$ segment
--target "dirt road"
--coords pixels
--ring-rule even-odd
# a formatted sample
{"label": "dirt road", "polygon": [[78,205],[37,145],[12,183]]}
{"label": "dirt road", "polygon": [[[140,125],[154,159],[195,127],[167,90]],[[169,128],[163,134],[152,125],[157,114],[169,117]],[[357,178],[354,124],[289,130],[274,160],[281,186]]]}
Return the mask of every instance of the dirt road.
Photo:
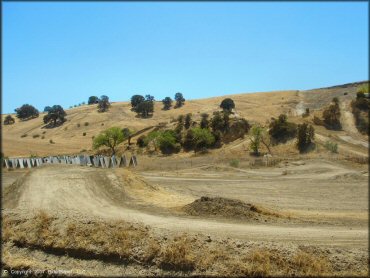
{"label": "dirt road", "polygon": [[[122,219],[135,222],[142,222],[154,228],[174,232],[204,233],[210,235],[230,237],[251,240],[256,240],[286,242],[300,242],[320,245],[362,247],[367,246],[368,231],[367,226],[352,227],[323,225],[316,226],[298,225],[275,225],[236,223],[192,217],[163,214],[153,209],[151,213],[136,209],[128,205],[133,200],[125,191],[125,186],[113,170],[107,170],[78,167],[70,165],[47,166],[35,169],[26,177],[17,194],[12,200],[8,200],[6,195],[4,208],[19,211],[29,211],[42,209],[49,212],[67,215],[79,214],[87,217],[99,217],[113,219]],[[180,196],[187,194],[179,192]]]}

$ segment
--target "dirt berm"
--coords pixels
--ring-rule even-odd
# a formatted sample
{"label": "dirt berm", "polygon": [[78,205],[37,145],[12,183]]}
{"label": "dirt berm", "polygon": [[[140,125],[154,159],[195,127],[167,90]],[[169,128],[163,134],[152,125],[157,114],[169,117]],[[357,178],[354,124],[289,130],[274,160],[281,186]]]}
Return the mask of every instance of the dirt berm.
{"label": "dirt berm", "polygon": [[239,200],[225,198],[219,197],[208,197],[204,196],[183,207],[183,211],[188,214],[194,216],[207,216],[223,218],[231,218],[250,221],[253,222],[259,221],[266,222],[275,218],[281,217],[285,217],[283,215],[263,207],[248,203],[243,202]]}

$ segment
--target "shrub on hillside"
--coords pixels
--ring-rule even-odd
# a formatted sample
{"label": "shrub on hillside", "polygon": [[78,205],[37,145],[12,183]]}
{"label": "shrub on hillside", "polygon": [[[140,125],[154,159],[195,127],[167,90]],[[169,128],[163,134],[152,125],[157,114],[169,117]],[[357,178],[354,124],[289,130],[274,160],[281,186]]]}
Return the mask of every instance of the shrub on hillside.
{"label": "shrub on hillside", "polygon": [[285,114],[281,114],[278,118],[279,119],[272,118],[272,120],[269,126],[269,133],[272,139],[273,143],[284,143],[290,139],[294,138],[296,136],[297,130],[297,124],[293,123],[287,121],[287,117]]}
{"label": "shrub on hillside", "polygon": [[338,144],[330,141],[326,141],[324,145],[325,148],[333,153],[338,153]]}
{"label": "shrub on hillside", "polygon": [[7,115],[4,120],[4,125],[10,125],[15,123],[15,119],[10,115]]}
{"label": "shrub on hillside", "polygon": [[145,140],[146,136],[145,135],[141,135],[137,140],[137,145],[142,148],[145,147],[146,147]]}
{"label": "shrub on hillside", "polygon": [[369,134],[369,117],[370,105],[370,101],[369,99],[365,97],[365,93],[368,92],[368,88],[364,87],[360,89],[360,90],[357,94],[357,95],[356,99],[351,102],[352,113],[353,113],[355,120],[355,124],[357,128],[361,133],[370,135]]}
{"label": "shrub on hillside", "polygon": [[185,152],[186,151],[194,150],[195,152],[199,151],[204,150],[210,147],[213,147],[216,141],[215,137],[211,131],[207,129],[203,129],[199,127],[195,127],[188,130],[185,135],[182,144],[184,148]]}
{"label": "shrub on hillside", "polygon": [[311,145],[312,141],[314,138],[314,127],[313,129],[312,125],[308,125],[307,123],[303,123],[303,124],[298,125],[297,132],[297,141],[296,145],[298,149],[301,153],[307,150],[310,145]]}
{"label": "shrub on hillside", "polygon": [[340,130],[341,128],[340,117],[341,115],[339,106],[339,102],[338,98],[333,98],[332,102],[323,112],[323,121],[326,128],[336,130]]}

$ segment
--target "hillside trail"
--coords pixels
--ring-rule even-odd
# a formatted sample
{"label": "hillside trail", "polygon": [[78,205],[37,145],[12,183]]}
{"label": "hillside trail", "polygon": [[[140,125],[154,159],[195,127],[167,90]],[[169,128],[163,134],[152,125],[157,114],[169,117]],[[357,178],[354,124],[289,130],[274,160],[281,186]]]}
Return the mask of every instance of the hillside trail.
{"label": "hillside trail", "polygon": [[198,218],[183,216],[166,215],[158,212],[153,208],[150,213],[131,208],[124,203],[128,198],[121,180],[111,170],[100,170],[69,165],[46,166],[35,169],[26,177],[21,185],[17,190],[17,196],[10,200],[6,200],[4,207],[6,211],[26,212],[43,210],[49,213],[61,214],[65,217],[72,217],[77,214],[87,219],[93,217],[143,223],[161,231],[180,233],[202,233],[214,236],[222,236],[240,239],[280,242],[294,242],[335,246],[367,246],[367,240],[368,232],[366,228],[353,228],[333,226],[307,226],[300,225],[296,226],[241,223],[233,223],[203,218]]}
{"label": "hillside trail", "polygon": [[341,117],[341,121],[343,130],[347,132],[349,134],[346,136],[339,136],[341,139],[350,143],[363,146],[367,148],[369,148],[369,143],[361,137],[362,137],[355,125],[355,120],[353,114],[350,110],[350,105],[349,101],[342,101],[341,103],[340,101]]}

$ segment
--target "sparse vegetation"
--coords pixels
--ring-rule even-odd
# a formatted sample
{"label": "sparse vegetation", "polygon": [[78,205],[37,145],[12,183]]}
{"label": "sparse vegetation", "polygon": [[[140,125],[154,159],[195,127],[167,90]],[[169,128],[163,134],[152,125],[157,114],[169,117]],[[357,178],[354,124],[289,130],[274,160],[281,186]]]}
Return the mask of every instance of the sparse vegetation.
{"label": "sparse vegetation", "polygon": [[27,134],[23,134],[22,133],[21,138],[27,137]]}
{"label": "sparse vegetation", "polygon": [[237,159],[232,159],[229,164],[230,164],[231,167],[238,168],[239,166],[240,161]]}
{"label": "sparse vegetation", "polygon": [[39,134],[35,134],[31,137],[36,138],[40,137],[40,135]]}
{"label": "sparse vegetation", "polygon": [[338,153],[338,144],[330,141],[326,141],[324,145],[324,147],[328,150],[333,153]]}
{"label": "sparse vegetation", "polygon": [[15,119],[10,115],[7,115],[4,120],[4,125],[10,125],[15,123]]}

